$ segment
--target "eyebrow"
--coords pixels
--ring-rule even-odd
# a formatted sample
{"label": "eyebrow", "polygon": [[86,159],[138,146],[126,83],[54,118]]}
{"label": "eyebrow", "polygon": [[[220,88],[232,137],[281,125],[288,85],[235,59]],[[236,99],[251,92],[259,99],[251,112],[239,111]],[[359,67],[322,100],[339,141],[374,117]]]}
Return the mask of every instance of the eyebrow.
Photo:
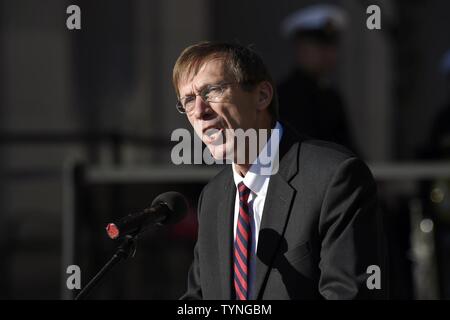
{"label": "eyebrow", "polygon": [[[219,81],[221,82],[210,84],[212,83],[206,83],[199,87],[197,91],[197,92],[201,92],[205,87],[210,86],[214,86],[221,85],[226,82],[222,81]],[[187,94],[183,96],[185,97],[193,96],[195,95],[193,91],[192,91]]]}

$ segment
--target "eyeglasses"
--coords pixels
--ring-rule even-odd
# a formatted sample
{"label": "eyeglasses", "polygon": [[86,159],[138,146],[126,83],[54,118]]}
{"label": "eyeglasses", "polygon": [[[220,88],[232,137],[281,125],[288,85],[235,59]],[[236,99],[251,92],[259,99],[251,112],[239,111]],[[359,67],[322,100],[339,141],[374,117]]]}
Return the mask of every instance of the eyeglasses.
{"label": "eyeglasses", "polygon": [[176,107],[179,112],[183,114],[187,113],[191,113],[194,109],[197,95],[205,102],[222,102],[224,95],[226,86],[227,87],[235,84],[239,84],[236,82],[231,82],[229,83],[225,83],[213,85],[207,85],[202,88],[198,94],[190,95],[181,98],[176,102]]}

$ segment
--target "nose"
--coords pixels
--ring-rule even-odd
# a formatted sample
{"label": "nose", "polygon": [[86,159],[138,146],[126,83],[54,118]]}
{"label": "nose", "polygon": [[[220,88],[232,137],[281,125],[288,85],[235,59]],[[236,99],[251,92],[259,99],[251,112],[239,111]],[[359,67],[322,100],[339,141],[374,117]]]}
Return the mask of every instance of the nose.
{"label": "nose", "polygon": [[194,109],[194,113],[193,113],[195,118],[202,119],[209,115],[213,112],[210,105],[206,102],[198,95],[196,97]]}

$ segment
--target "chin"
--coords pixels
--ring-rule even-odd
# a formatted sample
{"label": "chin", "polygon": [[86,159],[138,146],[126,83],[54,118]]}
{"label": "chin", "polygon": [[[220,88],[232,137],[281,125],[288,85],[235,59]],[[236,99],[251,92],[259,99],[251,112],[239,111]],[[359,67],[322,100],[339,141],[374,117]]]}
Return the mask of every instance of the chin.
{"label": "chin", "polygon": [[232,160],[232,154],[230,150],[234,150],[232,148],[226,144],[222,144],[220,145],[207,145],[208,148],[212,156],[215,160]]}

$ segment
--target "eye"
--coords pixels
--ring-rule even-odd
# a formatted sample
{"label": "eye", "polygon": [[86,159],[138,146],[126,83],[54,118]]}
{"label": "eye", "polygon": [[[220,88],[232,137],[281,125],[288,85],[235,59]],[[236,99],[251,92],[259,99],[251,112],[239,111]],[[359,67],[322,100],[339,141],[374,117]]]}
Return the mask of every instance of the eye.
{"label": "eye", "polygon": [[185,96],[184,103],[184,107],[187,108],[192,105],[195,101],[195,96],[187,96],[186,98]]}
{"label": "eye", "polygon": [[219,86],[208,86],[206,89],[205,87],[204,96],[207,100],[208,99],[214,98],[220,96],[222,92],[222,88]]}

